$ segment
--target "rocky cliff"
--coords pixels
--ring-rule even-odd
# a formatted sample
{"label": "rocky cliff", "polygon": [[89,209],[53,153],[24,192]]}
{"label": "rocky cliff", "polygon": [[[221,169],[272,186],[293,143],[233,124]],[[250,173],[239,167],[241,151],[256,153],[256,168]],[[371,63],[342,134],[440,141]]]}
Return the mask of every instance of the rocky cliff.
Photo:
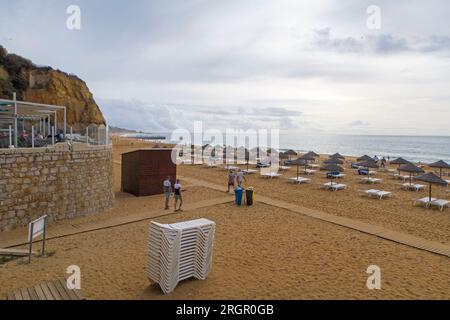
{"label": "rocky cliff", "polygon": [[13,54],[8,54],[4,48],[0,46],[0,98],[11,99],[13,92],[17,92],[18,99],[32,102],[65,106],[67,107],[67,121],[69,126],[73,126],[93,124],[105,124],[105,120],[89,89],[84,81],[73,75],[47,67],[38,67],[28,60]]}

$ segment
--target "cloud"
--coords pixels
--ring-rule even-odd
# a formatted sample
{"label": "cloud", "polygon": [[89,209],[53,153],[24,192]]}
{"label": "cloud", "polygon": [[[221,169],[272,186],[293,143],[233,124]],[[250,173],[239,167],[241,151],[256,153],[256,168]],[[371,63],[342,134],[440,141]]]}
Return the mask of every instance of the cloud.
{"label": "cloud", "polygon": [[429,52],[446,51],[450,51],[450,36],[444,36],[434,35],[420,42],[420,44],[419,51],[424,52]]}
{"label": "cloud", "polygon": [[300,125],[304,125],[308,122],[302,120],[303,113],[295,110],[291,110],[281,107],[262,108],[254,107],[239,107],[223,109],[216,106],[206,106],[163,104],[153,104],[135,100],[131,101],[98,99],[98,101],[104,113],[108,123],[115,126],[136,130],[156,132],[168,132],[178,129],[185,129],[192,130],[195,121],[202,121],[205,128],[224,130],[228,128],[243,129],[270,129],[274,128],[289,129],[296,129]]}
{"label": "cloud", "polygon": [[370,123],[361,121],[362,120],[358,120],[356,121],[350,122],[348,125],[352,127],[366,127],[370,126]]}
{"label": "cloud", "polygon": [[[350,0],[346,1],[318,0],[313,2],[284,0],[275,1],[133,0],[98,1],[76,0],[82,11],[82,31],[73,32],[66,29],[66,7],[74,2],[70,0],[12,1],[0,0],[3,12],[0,39],[14,39],[4,44],[10,52],[18,53],[41,65],[45,64],[77,75],[86,81],[110,123],[146,131],[165,131],[184,126],[189,128],[194,120],[203,119],[205,124],[216,127],[252,127],[315,128],[329,132],[353,132],[356,127],[360,133],[421,134],[450,133],[448,123],[448,101],[438,98],[447,96],[450,79],[450,32],[448,28],[450,2],[444,0],[376,1],[382,10],[382,31],[369,31],[366,26],[367,8],[372,0]],[[349,119],[370,119],[370,126],[349,127]],[[402,117],[401,107],[408,111],[408,117]],[[438,111],[428,112],[424,118],[423,109]],[[419,132],[408,127],[421,128]]]}
{"label": "cloud", "polygon": [[359,38],[350,36],[346,37],[333,37],[331,28],[314,29],[312,37],[311,43],[321,49],[334,51],[342,53],[364,53],[383,54],[409,52],[419,52],[423,53],[438,52],[442,52],[450,51],[450,37],[446,36],[431,35],[431,36],[412,39],[411,40],[397,35],[389,34],[372,34],[364,35]]}
{"label": "cloud", "polygon": [[272,116],[273,117],[298,117],[302,115],[303,113],[298,111],[292,110],[288,110],[283,108],[277,107],[273,107],[271,108],[265,108],[253,110],[254,114],[255,113]]}

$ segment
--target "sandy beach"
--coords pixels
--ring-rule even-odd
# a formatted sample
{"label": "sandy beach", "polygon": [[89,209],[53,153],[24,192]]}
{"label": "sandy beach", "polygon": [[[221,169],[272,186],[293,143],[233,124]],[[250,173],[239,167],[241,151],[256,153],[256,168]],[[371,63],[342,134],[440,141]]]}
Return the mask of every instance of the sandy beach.
{"label": "sandy beach", "polygon": [[[374,177],[383,179],[381,184],[364,184],[360,182],[361,177],[356,174],[356,170],[351,170],[348,165],[344,165],[346,177],[337,182],[347,184],[348,189],[337,192],[326,192],[319,187],[328,181],[325,176],[325,172],[319,172],[311,176],[299,175],[312,179],[311,183],[300,185],[293,185],[287,178],[296,177],[296,166],[286,172],[282,172],[283,176],[278,179],[268,180],[261,178],[259,174],[248,176],[245,186],[253,186],[257,194],[268,196],[306,207],[323,211],[335,215],[348,217],[373,224],[383,226],[392,230],[399,231],[419,237],[440,242],[446,244],[450,244],[450,226],[449,211],[425,210],[419,206],[413,207],[413,200],[428,196],[428,186],[422,192],[405,191],[401,189],[402,181],[391,178],[387,173],[378,171]],[[179,171],[181,175],[199,177],[203,180],[218,184],[222,183],[226,187],[226,171],[218,169],[206,169],[201,166],[181,166]],[[393,192],[393,198],[384,200],[369,199],[360,195],[359,190],[366,190],[375,188]],[[433,187],[433,197],[445,199],[449,197],[445,187]],[[322,160],[327,159],[323,155]],[[246,168],[245,164],[242,169]]]}
{"label": "sandy beach", "polygon": [[[248,177],[247,186],[254,186],[256,193],[256,204],[252,207],[236,207],[232,202],[234,196],[203,186],[183,182],[185,202],[191,204],[212,199],[230,198],[228,202],[181,213],[174,213],[154,220],[164,223],[170,223],[205,217],[216,222],[217,228],[212,273],[206,281],[190,280],[181,283],[172,295],[164,295],[156,284],[150,283],[146,276],[146,266],[148,227],[153,214],[157,215],[163,204],[162,196],[140,198],[120,193],[120,156],[123,152],[153,146],[147,142],[114,140],[116,203],[113,209],[90,216],[50,224],[50,228],[106,222],[111,219],[146,212],[148,220],[56,239],[48,242],[49,257],[35,259],[31,265],[15,260],[0,264],[0,296],[14,289],[31,286],[42,281],[65,277],[66,268],[71,265],[80,265],[82,273],[82,293],[86,299],[450,299],[450,262],[449,258],[315,219],[290,211],[258,202],[258,194],[338,216],[342,216],[447,245],[450,245],[450,226],[449,211],[426,210],[412,205],[412,199],[425,197],[427,192],[409,192],[401,190],[399,183],[383,172],[377,172],[376,176],[383,179],[383,183],[375,187],[394,192],[393,198],[384,200],[368,199],[358,194],[358,190],[373,188],[359,183],[359,177],[345,165],[347,175],[342,182],[348,185],[347,191],[327,192],[318,187],[326,181],[323,173],[316,173],[308,185],[293,185],[286,178],[296,176],[296,167],[284,172],[282,179],[266,180],[256,175]],[[209,169],[199,166],[179,166],[178,176],[194,178],[226,187],[226,171],[222,169]],[[378,265],[382,272],[382,289],[374,291],[366,289],[367,269],[371,265]],[[26,235],[25,227],[0,234],[0,241]],[[433,195],[444,198],[449,197],[444,188],[436,187]]]}

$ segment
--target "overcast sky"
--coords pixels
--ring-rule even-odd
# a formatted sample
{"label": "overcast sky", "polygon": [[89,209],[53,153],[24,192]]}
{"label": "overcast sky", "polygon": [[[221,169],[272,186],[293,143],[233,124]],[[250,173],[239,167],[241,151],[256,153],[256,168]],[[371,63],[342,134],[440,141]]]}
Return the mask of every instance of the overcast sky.
{"label": "overcast sky", "polygon": [[[10,51],[32,59],[37,64],[48,65],[79,76],[86,81],[110,124],[148,131],[167,131],[176,128],[192,128],[192,121],[203,120],[205,127],[222,129],[226,127],[251,128],[280,128],[297,132],[320,133],[450,135],[450,2],[445,0],[348,0],[344,1],[320,0],[311,1],[261,0],[132,0],[71,0],[0,0],[0,42]],[[81,30],[73,31],[66,28],[67,8],[71,3],[81,7]],[[381,10],[381,30],[372,30],[367,27],[367,7],[377,5]]]}

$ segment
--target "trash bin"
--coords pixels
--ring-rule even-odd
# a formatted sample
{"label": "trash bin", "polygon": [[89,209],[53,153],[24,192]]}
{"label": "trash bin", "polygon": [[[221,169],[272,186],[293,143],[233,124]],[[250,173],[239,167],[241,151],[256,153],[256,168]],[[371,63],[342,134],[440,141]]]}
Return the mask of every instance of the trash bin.
{"label": "trash bin", "polygon": [[254,191],[253,187],[251,187],[247,189],[246,192],[247,206],[252,206],[254,202]]}
{"label": "trash bin", "polygon": [[241,206],[242,204],[243,193],[243,189],[239,187],[236,187],[235,190],[235,199],[236,205]]}

